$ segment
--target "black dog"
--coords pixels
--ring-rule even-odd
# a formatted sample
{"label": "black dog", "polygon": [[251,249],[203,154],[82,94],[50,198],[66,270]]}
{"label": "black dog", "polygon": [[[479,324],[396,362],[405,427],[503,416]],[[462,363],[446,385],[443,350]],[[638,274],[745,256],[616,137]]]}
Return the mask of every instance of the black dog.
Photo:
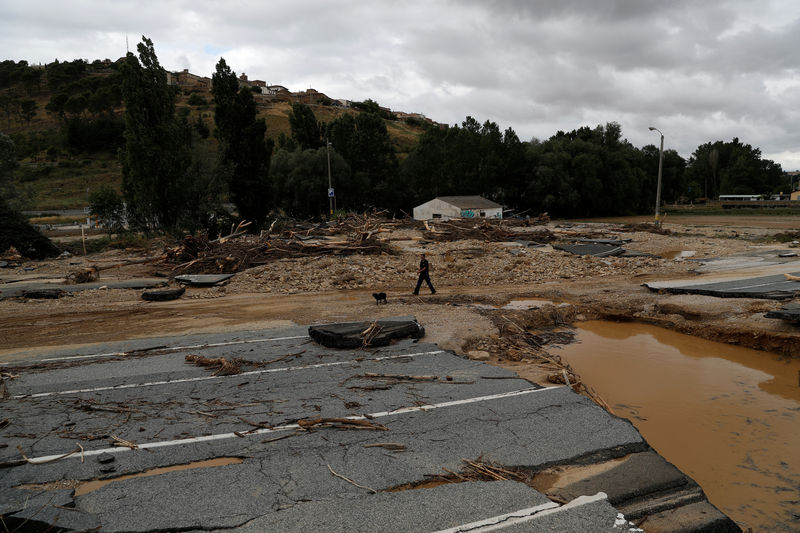
{"label": "black dog", "polygon": [[376,304],[380,304],[382,300],[384,304],[388,304],[386,292],[381,292],[379,293],[373,293],[372,295],[376,300]]}

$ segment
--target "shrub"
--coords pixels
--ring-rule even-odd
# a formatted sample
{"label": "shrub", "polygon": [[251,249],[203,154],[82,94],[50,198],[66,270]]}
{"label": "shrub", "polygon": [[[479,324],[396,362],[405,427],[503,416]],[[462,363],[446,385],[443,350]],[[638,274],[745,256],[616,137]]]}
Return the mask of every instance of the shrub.
{"label": "shrub", "polygon": [[189,105],[196,106],[203,106],[209,104],[205,97],[197,93],[193,93],[189,96],[188,101]]}
{"label": "shrub", "polygon": [[90,210],[91,214],[98,217],[99,221],[107,230],[109,234],[119,232],[124,228],[125,220],[125,206],[122,198],[118,193],[108,186],[104,185],[98,190],[94,192],[90,195]]}

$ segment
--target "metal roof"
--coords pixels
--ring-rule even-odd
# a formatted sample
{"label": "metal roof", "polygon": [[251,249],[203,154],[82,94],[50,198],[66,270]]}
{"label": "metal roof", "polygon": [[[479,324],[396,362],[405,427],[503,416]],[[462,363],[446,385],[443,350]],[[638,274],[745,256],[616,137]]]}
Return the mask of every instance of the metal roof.
{"label": "metal roof", "polygon": [[501,205],[480,196],[442,196],[435,198],[462,209],[478,209],[501,208],[503,207]]}

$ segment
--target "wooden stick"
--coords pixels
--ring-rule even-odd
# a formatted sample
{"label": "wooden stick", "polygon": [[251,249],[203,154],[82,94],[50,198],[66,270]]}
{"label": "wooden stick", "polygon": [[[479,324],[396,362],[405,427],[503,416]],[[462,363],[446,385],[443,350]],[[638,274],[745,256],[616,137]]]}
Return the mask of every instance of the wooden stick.
{"label": "wooden stick", "polygon": [[367,486],[361,485],[350,479],[334,471],[329,464],[327,466],[330,472],[335,476],[348,482],[357,487],[365,489],[373,493],[373,494],[377,494],[377,491]]}
{"label": "wooden stick", "polygon": [[113,445],[116,446],[127,447],[133,450],[139,448],[134,442],[125,440],[113,435],[110,436],[114,441]]}
{"label": "wooden stick", "polygon": [[264,443],[268,443],[273,442],[301,434],[301,432],[295,432],[285,435],[269,439],[262,440],[261,442]]}
{"label": "wooden stick", "polygon": [[58,457],[46,460],[39,460],[29,459],[24,453],[21,447],[18,444],[17,448],[22,456],[25,462],[32,464],[43,464],[53,462],[70,456],[74,454],[82,451],[82,449],[78,447],[74,450]]}
{"label": "wooden stick", "polygon": [[381,442],[377,443],[366,444],[361,447],[367,448],[376,447],[380,447],[394,451],[403,451],[407,449],[405,445],[401,443],[387,442]]}

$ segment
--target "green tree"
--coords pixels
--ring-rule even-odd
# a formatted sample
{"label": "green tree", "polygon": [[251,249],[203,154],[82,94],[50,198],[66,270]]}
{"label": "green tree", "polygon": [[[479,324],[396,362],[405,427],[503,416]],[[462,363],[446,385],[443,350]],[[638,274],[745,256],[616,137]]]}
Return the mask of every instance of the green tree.
{"label": "green tree", "polygon": [[0,132],[0,196],[7,198],[13,195],[11,190],[12,184],[11,179],[13,170],[18,166],[16,150],[13,140],[6,134]]}
{"label": "green tree", "polygon": [[57,116],[60,120],[65,121],[65,105],[69,99],[69,95],[65,93],[59,93],[53,95],[45,106],[45,110]]}
{"label": "green tree", "polygon": [[[328,213],[329,207],[329,200],[327,196],[328,181],[327,174],[328,156],[325,147],[300,151],[278,150],[272,159],[270,172],[280,207],[293,216],[300,217],[313,217]],[[352,200],[357,192],[357,186],[349,177],[350,169],[344,159],[334,151],[330,151],[330,160],[332,181],[337,192],[338,208],[354,208]]]}
{"label": "green tree", "polygon": [[186,216],[191,207],[194,176],[191,155],[191,128],[186,122],[177,120],[175,116],[175,93],[167,84],[166,72],[159,63],[151,40],[144,37],[137,47],[138,58],[129,52],[122,66],[123,81],[122,92],[126,107],[125,120],[125,148],[122,154],[123,189],[126,200],[129,222],[133,227],[148,232],[163,230],[174,233],[187,226]]}
{"label": "green tree", "polygon": [[398,201],[396,178],[398,165],[391,139],[383,119],[373,113],[360,113],[355,120],[355,135],[353,141],[353,152],[350,164],[353,176],[356,181],[365,183],[369,186],[363,189],[365,194],[368,190],[370,196],[365,198],[370,204],[393,209],[401,207]]}
{"label": "green tree", "polygon": [[698,147],[688,161],[686,171],[686,180],[704,184],[709,199],[715,199],[721,194],[761,194],[765,195],[778,192],[785,187],[781,166],[768,159],[762,159],[760,149],[741,143],[737,137],[729,142],[718,141],[706,143]]}
{"label": "green tree", "polygon": [[8,93],[0,94],[0,107],[3,111],[6,116],[7,125],[10,129],[11,121],[11,117],[16,114],[19,107],[19,100],[15,97]]}
{"label": "green tree", "polygon": [[212,79],[212,92],[214,97],[217,126],[216,135],[221,147],[221,155],[220,162],[226,171],[231,200],[236,205],[241,218],[254,222],[257,227],[264,222],[272,204],[269,176],[270,158],[273,147],[271,141],[265,142],[266,122],[262,119],[256,119],[256,109],[252,91],[245,87],[239,88],[235,74],[221,57]]}
{"label": "green tree", "polygon": [[121,196],[113,189],[104,184],[101,188],[91,193],[89,200],[91,214],[98,217],[99,221],[107,230],[109,235],[120,231],[124,228],[125,212],[124,202]]}
{"label": "green tree", "polygon": [[[362,112],[356,116],[345,114],[328,124],[328,133],[332,146],[336,153],[342,156],[347,163],[351,171],[347,179],[348,186],[352,185],[346,204],[351,208],[360,209],[371,206],[377,206],[395,209],[403,206],[403,198],[408,197],[408,192],[397,187],[398,164],[390,136],[383,120],[377,114]],[[345,189],[340,185],[337,189],[337,197],[345,194]]]}
{"label": "green tree", "polygon": [[289,114],[289,120],[292,138],[301,150],[312,149],[318,148],[324,144],[322,139],[319,125],[313,112],[309,106],[301,103],[293,103],[291,112]]}
{"label": "green tree", "polygon": [[31,120],[35,117],[37,109],[37,103],[33,100],[23,100],[20,105],[20,113],[23,119],[29,127]]}
{"label": "green tree", "polygon": [[191,93],[188,99],[188,104],[194,106],[204,106],[208,104],[207,100],[201,94],[197,93]]}

